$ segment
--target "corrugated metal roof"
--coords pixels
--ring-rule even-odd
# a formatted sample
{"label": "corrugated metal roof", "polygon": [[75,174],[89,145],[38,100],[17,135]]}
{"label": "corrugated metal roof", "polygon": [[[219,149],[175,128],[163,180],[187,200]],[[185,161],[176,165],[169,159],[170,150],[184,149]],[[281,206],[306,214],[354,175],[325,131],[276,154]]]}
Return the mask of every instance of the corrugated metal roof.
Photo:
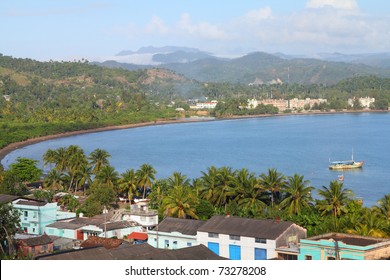
{"label": "corrugated metal roof", "polygon": [[193,220],[187,219],[183,219],[167,217],[159,224],[157,229],[156,230],[163,232],[179,232],[186,235],[191,235],[195,236],[197,233],[198,228],[203,225],[206,221]]}
{"label": "corrugated metal roof", "polygon": [[220,260],[225,258],[219,256],[214,253],[205,246],[201,245],[175,250],[163,249],[157,249],[146,243],[122,247],[122,246],[111,249],[106,249],[103,247],[95,247],[76,250],[41,256],[35,258],[39,260]]}
{"label": "corrugated metal roof", "polygon": [[294,224],[286,221],[264,220],[260,220],[254,219],[229,216],[213,216],[200,227],[197,231],[204,232],[210,232],[224,234],[243,236],[249,237],[260,238],[275,240],[291,226]]}
{"label": "corrugated metal roof", "polygon": [[47,235],[45,235],[45,234],[41,236],[28,238],[24,239],[20,239],[19,242],[27,246],[31,246],[43,245],[53,243],[52,239]]}

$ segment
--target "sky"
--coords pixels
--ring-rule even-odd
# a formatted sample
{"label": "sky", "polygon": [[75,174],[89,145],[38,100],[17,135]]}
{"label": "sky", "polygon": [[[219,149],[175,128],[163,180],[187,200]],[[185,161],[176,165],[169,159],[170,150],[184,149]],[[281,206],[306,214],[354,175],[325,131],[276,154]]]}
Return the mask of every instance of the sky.
{"label": "sky", "polygon": [[272,53],[280,52],[288,54],[311,55],[324,52],[331,53],[338,52],[348,54],[390,52],[390,1],[386,0],[209,0],[113,0],[109,1],[75,0],[14,0],[0,2],[0,54],[40,60],[71,60],[84,58],[101,61],[109,58],[124,50],[131,50],[135,51],[144,46],[182,46],[195,48],[222,56],[236,56],[256,51]]}

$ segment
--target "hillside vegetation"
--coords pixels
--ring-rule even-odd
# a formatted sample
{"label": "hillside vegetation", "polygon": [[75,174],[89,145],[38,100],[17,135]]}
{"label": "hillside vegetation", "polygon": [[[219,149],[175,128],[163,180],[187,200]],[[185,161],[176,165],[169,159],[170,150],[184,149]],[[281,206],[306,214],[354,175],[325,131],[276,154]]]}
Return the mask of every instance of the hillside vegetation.
{"label": "hillside vegetation", "polygon": [[110,69],[88,64],[88,61],[68,62],[40,62],[29,59],[17,59],[0,55],[0,148],[10,143],[20,141],[39,136],[112,125],[128,124],[175,117],[175,110],[152,98],[162,100],[169,97],[170,92],[174,91],[177,84],[182,88],[196,86],[185,78],[168,70],[155,69],[131,71],[120,69]]}

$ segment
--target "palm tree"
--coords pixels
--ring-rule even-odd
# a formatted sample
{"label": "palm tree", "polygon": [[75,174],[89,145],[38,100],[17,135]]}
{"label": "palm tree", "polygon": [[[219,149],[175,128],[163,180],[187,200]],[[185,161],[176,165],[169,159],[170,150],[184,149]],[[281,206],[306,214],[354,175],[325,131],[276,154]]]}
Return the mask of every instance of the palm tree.
{"label": "palm tree", "polygon": [[92,173],[97,175],[102,168],[102,167],[110,165],[109,164],[109,160],[107,159],[111,157],[111,156],[106,150],[100,149],[96,149],[92,152],[91,152],[88,158],[90,161],[90,165],[93,166]]}
{"label": "palm tree", "polygon": [[382,217],[381,212],[371,211],[366,208],[360,214],[360,221],[354,224],[354,228],[347,230],[347,233],[381,238],[387,237],[385,232],[386,222]]}
{"label": "palm tree", "polygon": [[380,200],[378,200],[377,204],[379,205],[375,206],[375,209],[378,209],[389,221],[390,219],[390,194],[386,194],[388,195],[384,195]]}
{"label": "palm tree", "polygon": [[286,208],[289,214],[299,214],[303,208],[308,207],[312,205],[311,203],[313,199],[311,195],[311,191],[315,188],[309,185],[309,181],[304,179],[304,177],[297,174],[292,175],[294,176],[289,176],[287,181],[286,188],[283,190],[286,194],[286,198],[282,201],[280,205],[282,208]]}
{"label": "palm tree", "polygon": [[91,186],[92,182],[91,176],[92,172],[92,171],[91,167],[85,164],[85,165],[80,166],[80,167],[77,174],[78,181],[78,185],[83,186],[83,191],[84,195],[86,194],[86,190],[85,189],[86,185]]}
{"label": "palm tree", "polygon": [[96,180],[101,183],[105,185],[114,189],[117,185],[118,179],[119,179],[119,175],[117,171],[111,166],[103,166],[100,171],[96,176]]}
{"label": "palm tree", "polygon": [[143,199],[145,199],[146,195],[146,190],[152,187],[152,183],[155,179],[156,170],[150,165],[146,164],[142,164],[140,168],[136,171],[136,177],[138,178],[138,182],[139,186],[143,189]]}
{"label": "palm tree", "polygon": [[217,198],[218,194],[217,192],[218,182],[218,169],[214,166],[212,166],[207,169],[207,173],[206,173],[202,171],[202,175],[201,180],[202,180],[202,184],[199,190],[201,198],[206,200],[210,202],[213,205],[217,204],[216,203]]}
{"label": "palm tree", "polygon": [[73,186],[74,187],[74,191],[77,191],[77,183],[76,177],[79,173],[79,170],[86,166],[88,162],[83,150],[79,146],[73,145],[72,145],[67,148],[67,159],[65,168],[70,177],[69,190],[72,190]]}
{"label": "palm tree", "polygon": [[44,185],[45,187],[53,190],[54,191],[63,189],[63,184],[61,174],[56,170],[54,169],[50,171],[44,180]]}
{"label": "palm tree", "polygon": [[130,206],[131,206],[131,202],[133,198],[133,195],[138,195],[137,182],[137,180],[134,169],[129,169],[122,173],[119,179],[119,189],[127,194]]}
{"label": "palm tree", "polygon": [[56,151],[52,149],[49,149],[44,153],[43,158],[44,166],[45,168],[48,163],[50,166],[50,172],[52,169],[52,163],[53,165],[56,161],[56,155],[57,155]]}
{"label": "palm tree", "polygon": [[220,207],[227,204],[229,200],[231,194],[233,194],[233,187],[235,179],[234,174],[231,168],[229,167],[223,167],[219,169],[218,170],[217,177],[217,181],[216,194],[217,194],[215,203]]}
{"label": "palm tree", "polygon": [[238,173],[236,177],[236,186],[234,192],[235,200],[240,208],[244,209],[244,210],[252,212],[253,216],[257,214],[265,208],[266,208],[266,204],[262,200],[264,192],[260,186],[256,177],[253,173],[249,173],[248,169],[241,169]]}
{"label": "palm tree", "polygon": [[260,184],[263,189],[270,192],[271,202],[271,207],[273,210],[274,206],[274,201],[278,202],[279,198],[280,192],[285,186],[286,184],[285,180],[285,176],[277,171],[276,169],[272,168],[268,170],[268,174],[261,173],[260,178]]}
{"label": "palm tree", "polygon": [[331,213],[334,218],[340,217],[342,213],[346,213],[348,211],[346,206],[351,196],[351,192],[349,189],[343,188],[343,184],[335,180],[335,181],[330,182],[329,188],[322,185],[322,189],[318,190],[318,194],[324,199],[317,202],[317,206],[323,215],[327,213]]}
{"label": "palm tree", "polygon": [[190,180],[184,175],[179,172],[174,172],[172,176],[168,178],[168,187],[173,188],[177,186],[184,186],[188,187],[190,184]]}
{"label": "palm tree", "polygon": [[55,168],[58,172],[62,173],[65,169],[67,160],[67,149],[63,147],[61,147],[56,150],[55,151]]}
{"label": "palm tree", "polygon": [[162,207],[164,212],[169,216],[180,218],[185,218],[189,216],[190,217],[195,219],[199,219],[195,212],[195,208],[197,203],[197,199],[194,194],[190,187],[185,185],[175,185],[169,190],[167,195],[163,198]]}

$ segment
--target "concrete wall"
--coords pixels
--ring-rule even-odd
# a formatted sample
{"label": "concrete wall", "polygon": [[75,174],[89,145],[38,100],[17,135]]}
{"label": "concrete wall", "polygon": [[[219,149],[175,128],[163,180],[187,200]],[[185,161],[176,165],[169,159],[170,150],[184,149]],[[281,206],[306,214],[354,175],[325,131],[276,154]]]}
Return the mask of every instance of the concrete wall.
{"label": "concrete wall", "polygon": [[[179,249],[188,247],[198,245],[197,239],[196,236],[186,235],[184,235],[178,232],[174,232],[170,233],[166,232],[148,231],[148,244],[154,247],[158,248],[175,249]],[[187,244],[191,242],[191,245]]]}

